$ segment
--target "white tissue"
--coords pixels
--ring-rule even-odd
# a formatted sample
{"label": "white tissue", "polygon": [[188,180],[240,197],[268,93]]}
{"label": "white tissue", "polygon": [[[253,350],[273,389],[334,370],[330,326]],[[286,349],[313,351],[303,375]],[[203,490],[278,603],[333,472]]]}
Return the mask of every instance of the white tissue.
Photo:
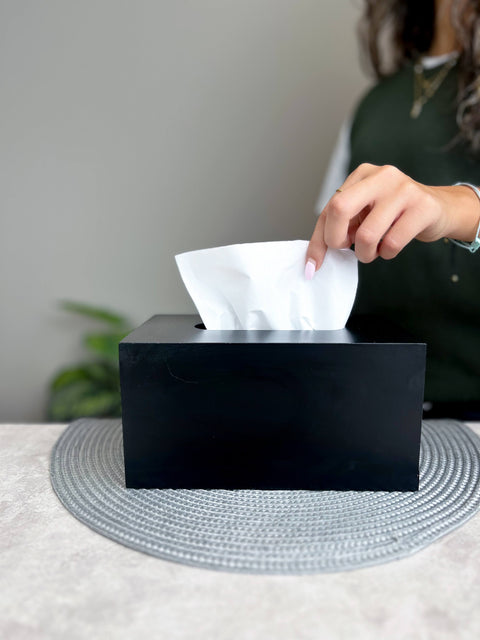
{"label": "white tissue", "polygon": [[287,241],[238,244],[183,253],[175,256],[182,279],[207,329],[236,330],[240,329],[281,330],[330,330],[344,328],[352,308],[357,288],[357,259],[351,250],[328,250],[322,265],[311,281],[305,279],[304,272],[308,240]]}

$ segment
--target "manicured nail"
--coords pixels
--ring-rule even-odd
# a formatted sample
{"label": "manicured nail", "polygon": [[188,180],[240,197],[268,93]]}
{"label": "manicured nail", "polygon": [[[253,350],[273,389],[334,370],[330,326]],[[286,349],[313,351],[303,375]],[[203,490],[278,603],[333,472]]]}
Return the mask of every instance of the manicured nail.
{"label": "manicured nail", "polygon": [[308,259],[308,260],[305,267],[305,278],[308,280],[312,280],[314,276],[316,267],[316,262],[312,259]]}

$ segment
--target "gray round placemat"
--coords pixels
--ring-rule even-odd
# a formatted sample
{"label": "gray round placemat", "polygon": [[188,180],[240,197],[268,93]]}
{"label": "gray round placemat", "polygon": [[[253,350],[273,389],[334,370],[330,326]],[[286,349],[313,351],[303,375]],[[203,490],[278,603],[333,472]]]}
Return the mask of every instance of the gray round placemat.
{"label": "gray round placemat", "polygon": [[96,531],[126,546],[165,559],[205,568],[250,573],[295,574],[348,570],[394,560],[418,551],[469,519],[480,507],[479,455],[480,439],[464,424],[450,420],[423,422],[420,463],[420,490],[416,492],[370,492],[308,491],[125,489],[124,481],[121,420],[82,419],[71,424],[60,437],[52,452],[50,474],[53,487],[62,503],[73,515]]}

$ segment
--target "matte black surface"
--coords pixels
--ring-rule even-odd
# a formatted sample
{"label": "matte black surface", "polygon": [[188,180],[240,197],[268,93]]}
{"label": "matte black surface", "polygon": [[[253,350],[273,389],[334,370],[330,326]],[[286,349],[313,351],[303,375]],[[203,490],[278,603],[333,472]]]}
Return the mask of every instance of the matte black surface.
{"label": "matte black surface", "polygon": [[417,490],[418,468],[426,345],[409,342],[408,337],[369,320],[340,331],[210,331],[194,327],[201,322],[197,316],[154,316],[120,343],[120,354],[126,487],[145,488],[209,488]]}

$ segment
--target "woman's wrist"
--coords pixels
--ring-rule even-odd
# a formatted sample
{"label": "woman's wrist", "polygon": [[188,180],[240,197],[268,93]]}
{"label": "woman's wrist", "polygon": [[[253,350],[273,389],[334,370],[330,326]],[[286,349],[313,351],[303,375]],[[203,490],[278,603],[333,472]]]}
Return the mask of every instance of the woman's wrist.
{"label": "woman's wrist", "polygon": [[447,223],[445,233],[445,237],[469,243],[475,240],[480,219],[480,201],[474,190],[465,185],[454,185],[446,187],[435,187],[443,200],[447,213]]}

